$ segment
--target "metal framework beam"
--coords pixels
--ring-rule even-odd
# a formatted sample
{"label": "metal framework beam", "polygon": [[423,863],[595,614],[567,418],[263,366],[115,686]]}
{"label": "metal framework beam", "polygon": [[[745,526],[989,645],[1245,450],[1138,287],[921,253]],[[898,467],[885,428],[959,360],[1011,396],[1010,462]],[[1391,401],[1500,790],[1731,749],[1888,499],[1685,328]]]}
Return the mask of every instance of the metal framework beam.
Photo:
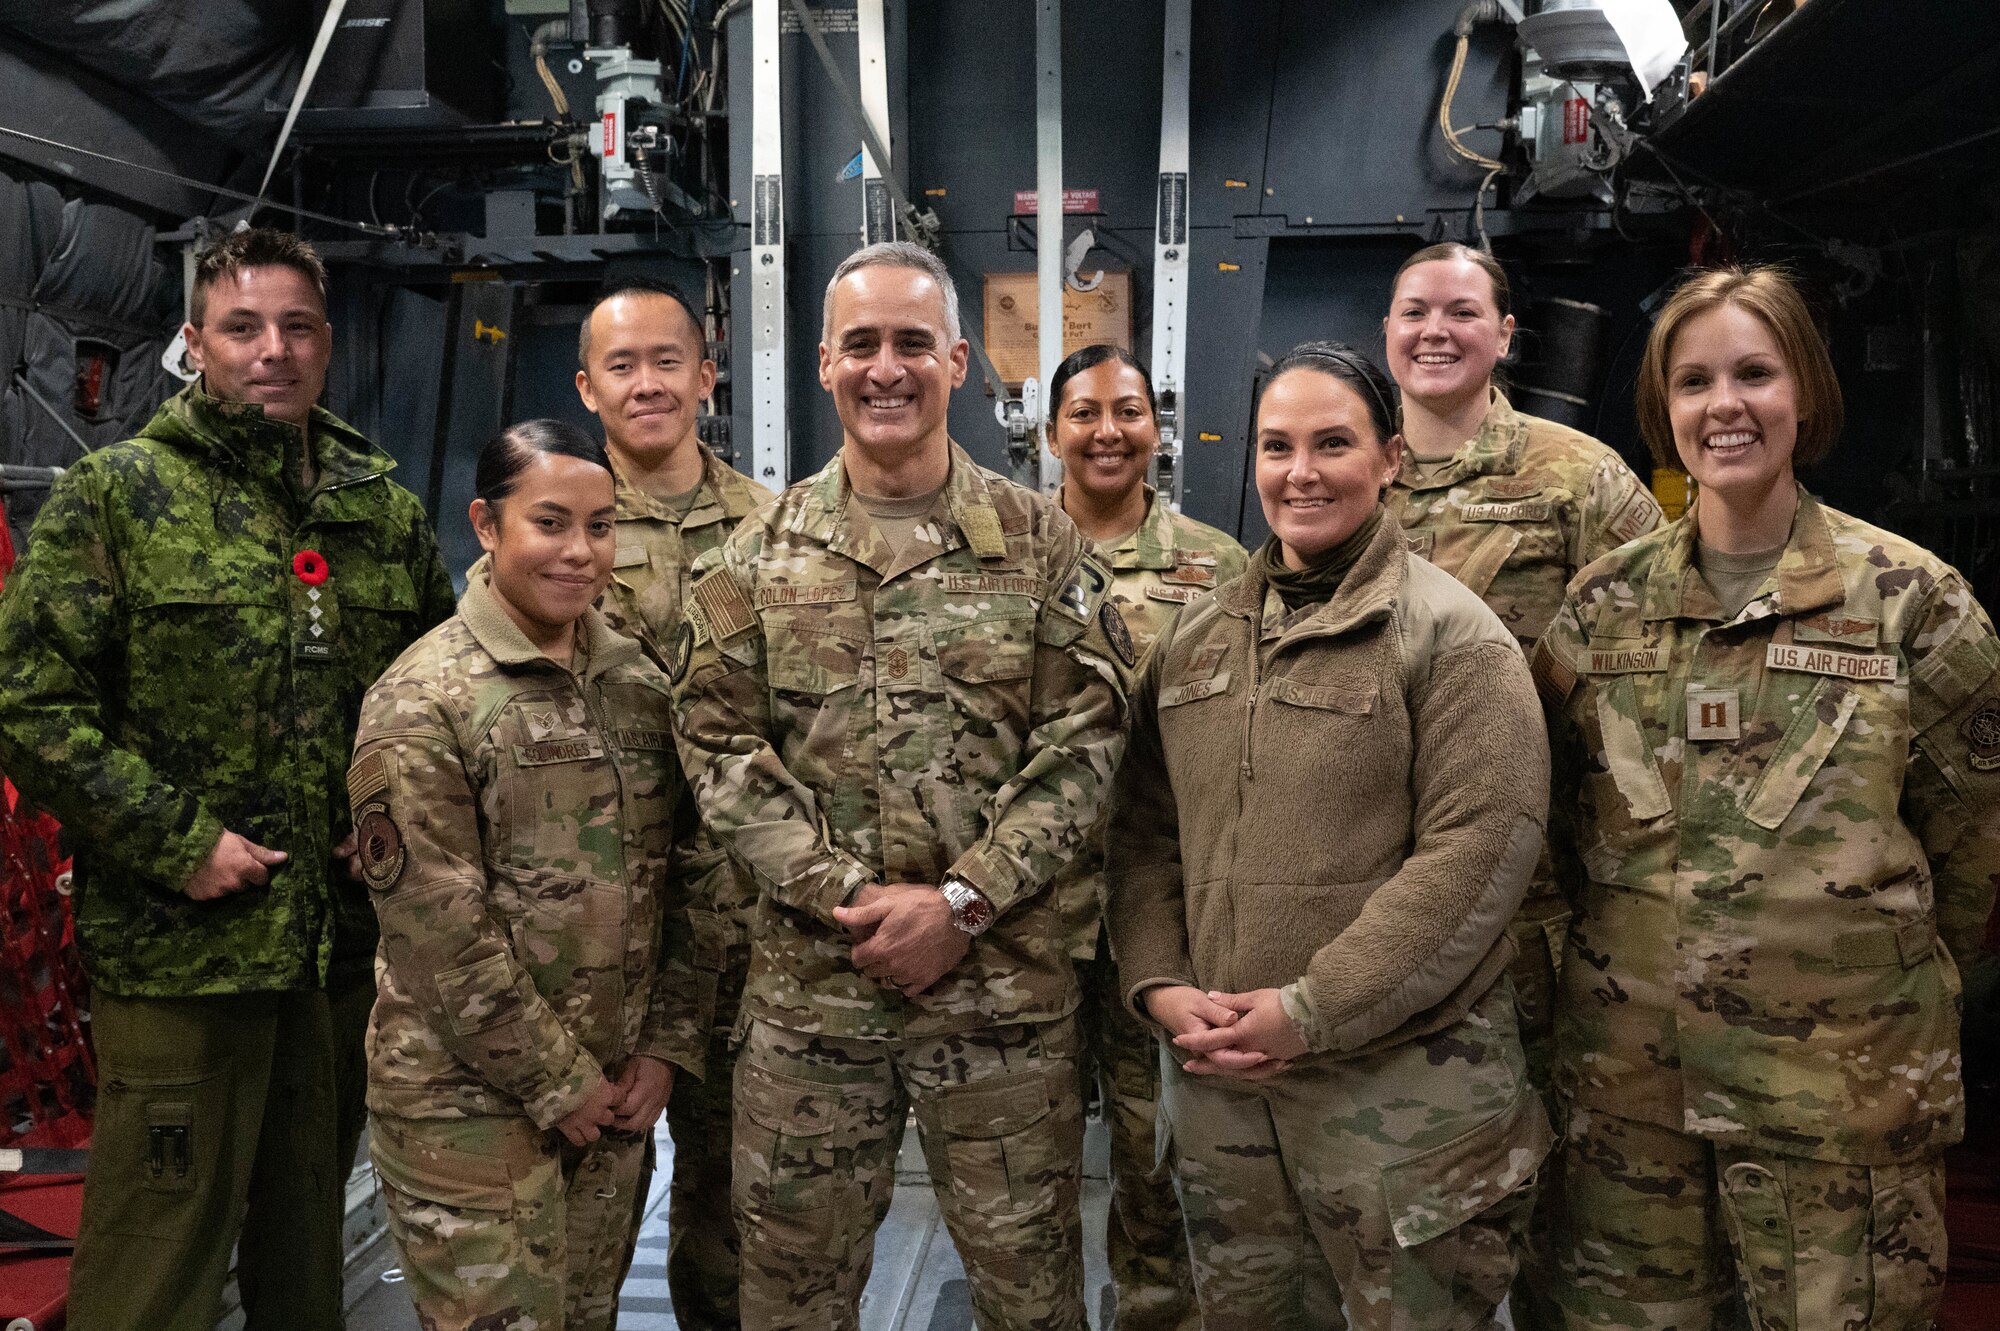
{"label": "metal framework beam", "polygon": [[751,476],[776,490],[789,483],[789,457],[786,428],[785,335],[785,246],[782,175],[780,44],[780,0],[752,0],[752,176],[750,272],[751,311]]}
{"label": "metal framework beam", "polygon": [[1151,366],[1160,401],[1160,448],[1156,456],[1156,479],[1176,511],[1180,509],[1184,490],[1183,437],[1187,418],[1184,386],[1189,284],[1188,170],[1189,166],[1189,91],[1192,0],[1166,0],[1162,105],[1153,287],[1153,334]]}
{"label": "metal framework beam", "polygon": [[[1042,488],[1051,493],[1061,484],[1061,463],[1049,449],[1045,426],[1054,409],[1045,391],[1063,357],[1063,244],[1061,10],[1060,0],[1038,0],[1036,23],[1037,188],[1038,356],[1040,399],[1035,415]],[[1037,397],[1024,393],[1024,398],[1033,403]]]}
{"label": "metal framework beam", "polygon": [[[883,0],[857,0],[857,49],[860,103],[875,140],[893,152],[891,141]],[[893,168],[892,162],[878,162],[865,142],[862,147],[862,242],[867,244],[896,239],[897,227],[892,197],[882,175]]]}

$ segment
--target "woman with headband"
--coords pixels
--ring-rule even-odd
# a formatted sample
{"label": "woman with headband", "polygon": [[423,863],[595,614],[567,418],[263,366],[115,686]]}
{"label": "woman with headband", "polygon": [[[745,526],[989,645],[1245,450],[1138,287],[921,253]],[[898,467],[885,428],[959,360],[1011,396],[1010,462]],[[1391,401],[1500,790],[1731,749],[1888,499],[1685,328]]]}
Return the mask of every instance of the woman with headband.
{"label": "woman with headband", "polygon": [[1552,1140],[1543,1105],[1527,1079],[1506,969],[1511,950],[1504,934],[1540,852],[1547,786],[1544,728],[1517,642],[1471,591],[1408,552],[1382,501],[1398,467],[1391,383],[1363,356],[1337,343],[1305,343],[1276,363],[1255,410],[1256,486],[1273,534],[1239,579],[1190,607],[1158,640],[1133,697],[1129,751],[1115,784],[1108,847],[1108,926],[1128,1004],[1170,1038],[1162,1092],[1205,1328],[1485,1328],[1507,1293],[1537,1170]]}

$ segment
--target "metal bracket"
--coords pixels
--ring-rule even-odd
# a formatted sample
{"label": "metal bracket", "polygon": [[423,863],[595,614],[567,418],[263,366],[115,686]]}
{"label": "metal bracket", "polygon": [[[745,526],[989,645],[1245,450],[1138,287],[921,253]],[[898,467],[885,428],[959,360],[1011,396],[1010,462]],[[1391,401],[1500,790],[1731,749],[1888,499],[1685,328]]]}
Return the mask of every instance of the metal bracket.
{"label": "metal bracket", "polygon": [[749,285],[751,292],[751,476],[776,491],[788,483],[785,360],[785,247],[782,176],[780,0],[752,0],[752,174],[753,178]]}
{"label": "metal bracket", "polygon": [[1166,0],[1161,128],[1153,287],[1153,339],[1151,367],[1158,393],[1160,446],[1155,459],[1155,484],[1177,512],[1181,507],[1184,488],[1182,461],[1185,408],[1182,400],[1188,317],[1189,267],[1188,173],[1189,169],[1189,94],[1192,0]]}
{"label": "metal bracket", "polygon": [[1088,279],[1080,278],[1081,263],[1096,242],[1094,227],[1087,226],[1066,248],[1063,265],[1065,286],[1082,294],[1095,290],[1102,284],[1105,274],[1101,268]]}

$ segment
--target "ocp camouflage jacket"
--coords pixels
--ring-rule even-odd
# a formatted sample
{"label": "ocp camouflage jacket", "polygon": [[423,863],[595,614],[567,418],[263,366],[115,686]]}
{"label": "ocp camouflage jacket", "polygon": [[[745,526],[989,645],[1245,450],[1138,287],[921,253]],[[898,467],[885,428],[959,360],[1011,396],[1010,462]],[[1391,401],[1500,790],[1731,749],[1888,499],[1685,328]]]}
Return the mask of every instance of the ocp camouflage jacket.
{"label": "ocp camouflage jacket", "polygon": [[1612,449],[1572,428],[1515,411],[1497,390],[1479,431],[1452,459],[1450,465],[1426,479],[1408,449],[1386,499],[1410,549],[1446,571],[1480,596],[1529,652],[1559,609],[1567,583],[1581,567],[1657,527],[1662,512],[1648,489]]}
{"label": "ocp camouflage jacket", "polygon": [[457,614],[408,650],[368,692],[348,781],[367,879],[382,923],[377,1000],[369,1035],[369,1107],[406,1118],[525,1113],[542,1128],[552,1126],[635,1053],[657,1056],[698,1072],[707,1031],[674,1020],[677,993],[692,986],[682,903],[668,901],[671,814],[682,787],[665,681],[632,640],[613,633],[594,609],[585,615],[582,676],[545,658],[507,616],[484,579],[473,579]]}
{"label": "ocp camouflage jacket", "polygon": [[[1426,477],[1408,449],[1386,499],[1410,549],[1446,571],[1480,596],[1529,652],[1557,613],[1567,584],[1583,566],[1658,526],[1662,512],[1649,490],[1614,451],[1580,431],[1514,410],[1505,395],[1496,390],[1480,429],[1441,470]],[[1511,931],[1529,961],[1515,970],[1518,1000],[1537,1028],[1545,1030],[1561,960],[1568,909],[1547,854],[1543,854]]]}
{"label": "ocp camouflage jacket", "polygon": [[[1241,545],[1225,533],[1176,511],[1148,486],[1148,510],[1140,526],[1116,544],[1100,550],[1112,576],[1111,600],[1117,605],[1142,664],[1153,643],[1187,604],[1241,575],[1248,557]],[[1105,818],[1101,815],[1083,850],[1060,870],[1056,886],[1074,958],[1086,960],[1095,956],[1104,908],[1103,849]]]}
{"label": "ocp camouflage jacket", "polygon": [[[362,692],[405,646],[452,611],[453,595],[429,522],[415,497],[386,478],[395,463],[342,421],[315,408],[311,439],[320,479],[309,497],[300,493],[302,435],[250,406],[217,402],[192,385],[166,402],[138,438],[89,453],[58,481],[0,609],[0,769],[63,822],[76,856],[78,936],[93,982],[114,993],[158,997],[309,988],[372,965],[376,925],[363,888],[329,858],[349,824],[343,781]],[[198,903],[181,891],[227,829],[290,855],[265,886]],[[324,557],[329,576],[315,588],[294,573],[295,556],[310,548]]]}
{"label": "ocp camouflage jacket", "polygon": [[1559,787],[1557,850],[1573,850],[1575,906],[1557,1016],[1560,1087],[1579,1105],[1758,1150],[1866,1166],[1933,1155],[1962,1135],[1957,965],[1979,947],[2000,867],[2000,646],[1961,575],[1912,543],[1822,506],[1802,490],[1788,545],[1770,579],[1729,622],[1694,563],[1697,513],[1587,566],[1535,655],[1536,676],[1550,711]]}
{"label": "ocp camouflage jacket", "polygon": [[[704,818],[760,884],[746,1011],[787,1029],[866,1039],[930,1038],[983,1025],[1055,1020],[1074,1008],[1078,989],[1050,880],[1084,842],[1122,747],[1125,674],[1136,653],[1108,593],[1109,576],[1055,504],[976,465],[954,445],[948,484],[898,556],[850,494],[842,456],[747,519],[721,551],[700,561],[687,624],[675,649],[682,754]],[[954,871],[991,899],[998,918],[955,969],[914,1000],[861,975],[830,912],[866,882],[938,884]]]}
{"label": "ocp camouflage jacket", "polygon": [[[770,491],[702,449],[704,475],[700,493],[683,519],[623,478],[612,458],[617,485],[617,539],[613,578],[598,604],[610,628],[640,640],[655,663],[666,669],[666,653],[679,626],[696,559],[719,548],[745,516],[773,497]],[[698,815],[690,794],[683,794],[676,809],[675,875],[687,894],[699,987],[687,996],[698,1023],[720,1022],[725,1029],[734,1019],[733,996],[747,964],[749,931],[757,894],[755,883],[732,860]]]}

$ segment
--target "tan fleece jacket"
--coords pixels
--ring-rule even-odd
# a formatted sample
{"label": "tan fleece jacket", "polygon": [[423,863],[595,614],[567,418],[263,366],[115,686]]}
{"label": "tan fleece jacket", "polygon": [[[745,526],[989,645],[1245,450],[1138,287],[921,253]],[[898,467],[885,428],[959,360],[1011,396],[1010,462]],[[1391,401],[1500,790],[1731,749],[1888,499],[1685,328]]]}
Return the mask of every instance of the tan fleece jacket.
{"label": "tan fleece jacket", "polygon": [[1404,548],[1396,524],[1385,523],[1331,600],[1290,624],[1257,559],[1244,577],[1191,605],[1155,647],[1133,700],[1130,745],[1114,786],[1108,842],[1108,928],[1128,1001],[1143,1018],[1140,990],[1175,983],[1233,992],[1279,986],[1313,1051],[1351,1052],[1393,1045],[1458,1021],[1500,976],[1512,952],[1504,931],[1536,863],[1549,789],[1547,740],[1534,688],[1515,640],[1474,593]]}

